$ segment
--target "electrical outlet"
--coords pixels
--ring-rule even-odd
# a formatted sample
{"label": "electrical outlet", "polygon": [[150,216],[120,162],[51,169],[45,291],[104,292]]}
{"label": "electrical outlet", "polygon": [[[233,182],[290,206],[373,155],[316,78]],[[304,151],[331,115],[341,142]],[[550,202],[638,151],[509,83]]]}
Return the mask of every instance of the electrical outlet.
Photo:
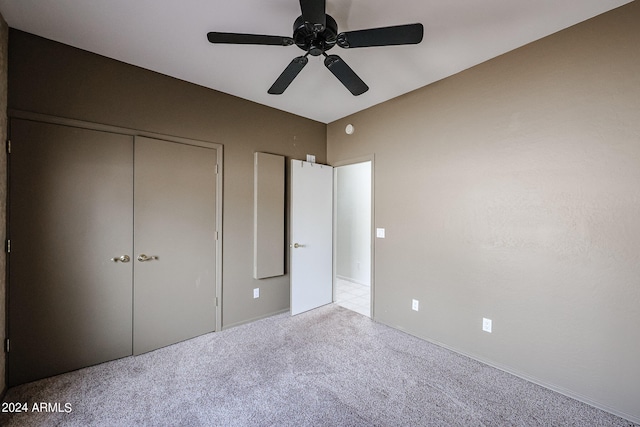
{"label": "electrical outlet", "polygon": [[254,300],[255,298],[259,298],[259,290],[260,292],[259,288],[254,288],[253,291],[253,296]]}
{"label": "electrical outlet", "polygon": [[415,299],[413,299],[412,302],[412,310],[417,311],[419,311],[419,301]]}
{"label": "electrical outlet", "polygon": [[491,319],[483,318],[482,329],[484,331],[490,333],[492,332],[492,321]]}

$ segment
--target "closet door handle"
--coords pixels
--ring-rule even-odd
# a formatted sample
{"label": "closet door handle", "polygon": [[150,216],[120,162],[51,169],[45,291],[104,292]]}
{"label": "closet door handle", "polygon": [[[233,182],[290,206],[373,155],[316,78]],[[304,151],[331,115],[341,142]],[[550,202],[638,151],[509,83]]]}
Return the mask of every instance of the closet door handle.
{"label": "closet door handle", "polygon": [[123,256],[111,258],[111,261],[116,262],[128,263],[130,261],[130,257],[127,255],[121,255]]}
{"label": "closet door handle", "polygon": [[158,256],[148,256],[145,254],[140,254],[137,258],[138,261],[143,262],[147,261],[158,260]]}

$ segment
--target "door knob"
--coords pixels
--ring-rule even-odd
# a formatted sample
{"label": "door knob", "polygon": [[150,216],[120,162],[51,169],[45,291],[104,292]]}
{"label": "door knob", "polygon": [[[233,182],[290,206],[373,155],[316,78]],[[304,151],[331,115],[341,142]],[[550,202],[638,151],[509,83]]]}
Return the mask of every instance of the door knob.
{"label": "door knob", "polygon": [[297,249],[298,248],[304,247],[306,246],[298,243],[294,243],[293,246],[293,247]]}
{"label": "door knob", "polygon": [[138,261],[143,262],[147,261],[158,260],[158,257],[156,256],[148,256],[145,254],[140,254],[137,258]]}
{"label": "door knob", "polygon": [[127,255],[122,255],[122,256],[115,258],[111,258],[111,262],[112,261],[117,263],[118,262],[126,263],[130,261],[130,257]]}

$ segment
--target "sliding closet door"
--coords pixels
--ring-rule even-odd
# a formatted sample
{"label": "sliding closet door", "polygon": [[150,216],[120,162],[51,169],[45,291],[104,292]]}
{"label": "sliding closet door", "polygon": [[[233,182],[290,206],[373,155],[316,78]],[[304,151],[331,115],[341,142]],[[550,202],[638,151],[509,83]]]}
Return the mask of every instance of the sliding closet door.
{"label": "sliding closet door", "polygon": [[145,138],[135,137],[135,213],[134,323],[134,355],[146,352],[215,330],[216,308],[215,298],[216,262],[216,173],[217,153],[215,149]]}
{"label": "sliding closet door", "polygon": [[129,136],[16,119],[11,119],[12,150],[10,157],[9,236],[11,240],[9,259],[9,382],[10,386],[122,357],[132,354],[132,262],[127,262],[127,256],[132,258],[133,166],[133,138]]}

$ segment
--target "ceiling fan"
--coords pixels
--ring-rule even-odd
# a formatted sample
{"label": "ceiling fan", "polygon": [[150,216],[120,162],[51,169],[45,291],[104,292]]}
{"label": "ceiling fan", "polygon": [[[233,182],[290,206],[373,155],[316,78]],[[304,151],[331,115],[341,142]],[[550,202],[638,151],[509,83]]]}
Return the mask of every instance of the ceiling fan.
{"label": "ceiling fan", "polygon": [[208,32],[207,37],[210,43],[290,46],[294,44],[307,53],[292,60],[268,91],[269,94],[282,94],[308,62],[308,55],[325,57],[324,64],[335,76],[353,95],[357,96],[367,91],[368,87],[353,70],[337,55],[329,55],[325,53],[336,45],[342,48],[354,48],[378,46],[417,44],[421,42],[423,37],[423,25],[419,23],[368,29],[338,33],[337,22],[325,12],[326,0],[300,0],[300,4],[302,15],[297,18],[293,25],[293,37],[234,33]]}

